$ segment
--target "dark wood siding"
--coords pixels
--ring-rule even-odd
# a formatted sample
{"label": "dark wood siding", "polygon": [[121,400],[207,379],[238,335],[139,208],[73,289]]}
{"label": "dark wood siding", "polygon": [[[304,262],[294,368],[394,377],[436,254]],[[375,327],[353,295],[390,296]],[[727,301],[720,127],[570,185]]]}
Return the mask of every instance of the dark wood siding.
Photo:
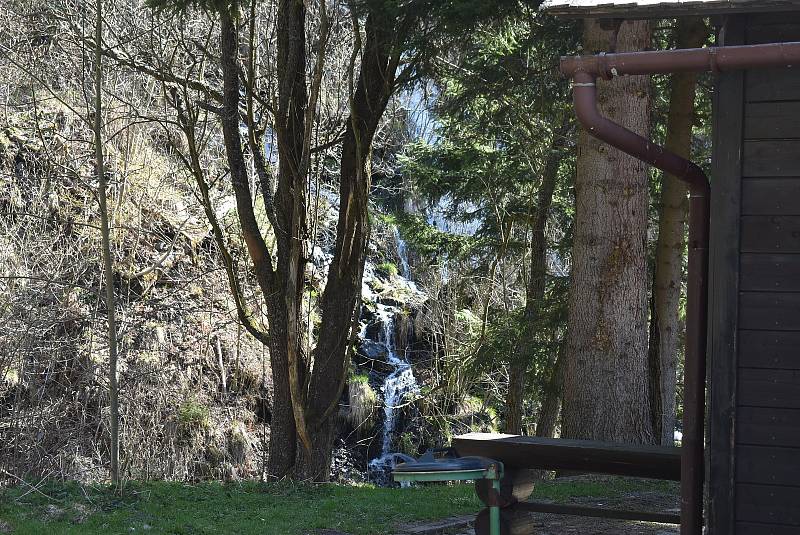
{"label": "dark wood siding", "polygon": [[756,485],[744,483],[737,484],[736,517],[737,521],[794,526],[800,526],[800,488],[769,485]]}
{"label": "dark wood siding", "polygon": [[[741,407],[754,407],[800,409],[800,370],[783,370],[752,368],[740,368],[738,384],[738,402]],[[800,450],[796,450],[796,455],[800,457]]]}
{"label": "dark wood siding", "polygon": [[[733,472],[734,492],[730,514],[735,520],[735,529],[715,529],[714,535],[730,532],[741,534],[800,535],[800,73],[799,69],[748,70],[744,75],[743,124],[738,141],[728,133],[716,138],[741,149],[740,183],[737,221],[739,228],[736,274],[738,278],[733,301],[738,309],[735,326],[736,350],[730,357],[735,363],[728,376],[735,384],[735,393],[731,398],[736,420],[732,433],[734,448],[726,458]],[[800,40],[800,19],[791,15],[784,18],[753,18],[746,22],[745,39],[746,44]],[[717,109],[717,118],[725,110]]]}
{"label": "dark wood siding", "polygon": [[741,289],[747,291],[772,291],[795,292],[800,291],[800,255],[794,254],[763,254],[743,253],[740,258],[741,279],[740,284]]}
{"label": "dark wood siding", "polygon": [[750,368],[766,368],[796,370],[800,370],[800,333],[791,331],[781,332],[744,330],[739,331],[739,349],[740,353],[739,366]]}
{"label": "dark wood siding", "polygon": [[782,409],[742,406],[737,409],[737,442],[741,445],[770,445],[778,447],[795,448],[800,442],[800,410],[792,409]]}
{"label": "dark wood siding", "polygon": [[768,524],[762,524],[746,522],[738,522],[735,534],[738,535],[800,535],[800,527],[783,526]]}
{"label": "dark wood siding", "polygon": [[800,162],[796,157],[800,148],[800,139],[778,139],[768,140],[756,139],[744,141],[743,174],[747,178],[770,177],[793,177],[800,176]]}
{"label": "dark wood siding", "polygon": [[[745,179],[742,184],[742,215],[761,216],[765,214],[776,214],[784,216],[795,216],[800,215],[800,181],[796,176],[787,178],[773,178]],[[800,114],[793,119],[796,121]]]}
{"label": "dark wood siding", "polygon": [[740,445],[737,460],[737,482],[742,483],[764,485],[776,485],[795,486],[800,479],[800,464],[795,462],[796,451],[792,448],[780,447],[772,447]]}
{"label": "dark wood siding", "polygon": [[766,524],[762,524],[746,522],[738,522],[735,534],[738,535],[800,535],[800,527],[796,527]]}

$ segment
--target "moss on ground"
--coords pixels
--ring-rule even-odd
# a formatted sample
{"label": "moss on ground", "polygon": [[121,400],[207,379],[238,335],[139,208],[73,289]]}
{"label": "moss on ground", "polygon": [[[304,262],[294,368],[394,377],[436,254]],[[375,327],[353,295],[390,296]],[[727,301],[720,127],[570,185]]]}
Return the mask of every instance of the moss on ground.
{"label": "moss on ground", "polygon": [[[356,535],[374,535],[391,533],[397,524],[474,513],[481,507],[470,485],[432,485],[408,489],[390,489],[367,486],[242,483],[204,483],[195,485],[161,482],[136,483],[132,481],[119,494],[104,486],[82,486],[76,483],[51,483],[35,489],[23,486],[0,490],[0,531],[22,535],[52,534],[56,535],[133,534],[137,533],[190,535],[215,534],[303,535],[321,529],[333,529]],[[674,492],[674,484],[620,479],[597,481],[564,481],[542,482],[537,487],[536,498],[559,501],[572,497],[592,496],[602,498],[613,498],[639,491]]]}

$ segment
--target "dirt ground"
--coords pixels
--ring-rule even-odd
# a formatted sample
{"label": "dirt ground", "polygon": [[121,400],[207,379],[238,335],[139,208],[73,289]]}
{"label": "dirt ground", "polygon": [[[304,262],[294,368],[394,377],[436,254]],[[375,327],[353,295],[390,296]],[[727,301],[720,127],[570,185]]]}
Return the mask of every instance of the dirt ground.
{"label": "dirt ground", "polygon": [[[583,517],[549,514],[531,513],[530,535],[675,535],[679,533],[679,526],[672,525]],[[651,492],[631,493],[621,498],[599,501],[590,498],[574,499],[569,502],[578,505],[606,507],[679,514],[679,500],[677,496]],[[472,527],[456,530],[457,535],[474,535]]]}
{"label": "dirt ground", "polygon": [[[602,535],[670,535],[679,533],[679,527],[675,525],[656,524],[650,523],[555,515],[538,514],[534,516],[531,535],[565,535],[569,534]],[[630,494],[624,497],[611,500],[598,501],[590,499],[576,499],[571,502],[582,505],[667,513],[679,514],[679,500],[677,496],[654,492],[641,492]]]}

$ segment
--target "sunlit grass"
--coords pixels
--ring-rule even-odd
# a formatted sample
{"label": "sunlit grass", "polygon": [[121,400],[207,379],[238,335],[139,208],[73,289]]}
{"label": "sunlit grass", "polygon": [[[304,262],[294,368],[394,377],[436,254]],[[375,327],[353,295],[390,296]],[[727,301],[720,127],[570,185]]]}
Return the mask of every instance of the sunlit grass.
{"label": "sunlit grass", "polygon": [[[452,485],[432,485],[407,489],[375,488],[371,486],[315,485],[282,483],[268,484],[249,482],[227,484],[205,483],[195,485],[161,482],[136,483],[132,481],[119,494],[104,486],[82,486],[76,483],[50,483],[34,491],[24,486],[0,491],[0,533],[4,528],[17,535],[66,534],[133,534],[137,533],[193,535],[208,534],[246,534],[305,535],[319,529],[333,529],[357,535],[371,535],[394,533],[393,528],[401,523],[475,513],[481,508],[470,484]],[[620,479],[611,481],[549,481],[538,484],[535,497],[559,501],[569,498],[589,496],[611,498],[642,490],[672,491],[671,484]]]}

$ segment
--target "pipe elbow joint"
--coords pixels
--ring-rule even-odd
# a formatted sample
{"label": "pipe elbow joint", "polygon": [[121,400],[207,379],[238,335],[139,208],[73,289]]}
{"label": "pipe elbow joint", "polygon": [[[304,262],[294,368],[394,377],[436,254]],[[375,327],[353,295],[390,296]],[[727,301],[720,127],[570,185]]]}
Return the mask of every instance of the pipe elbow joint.
{"label": "pipe elbow joint", "polygon": [[580,107],[576,106],[575,109],[577,118],[580,124],[589,132],[596,132],[598,124],[602,123],[605,118],[601,116],[599,112],[595,106],[585,107]]}
{"label": "pipe elbow joint", "polygon": [[597,108],[597,99],[596,76],[585,71],[581,71],[573,72],[573,98],[575,113],[578,120],[586,130],[592,132],[596,130],[596,125],[602,123],[605,119],[599,112]]}

